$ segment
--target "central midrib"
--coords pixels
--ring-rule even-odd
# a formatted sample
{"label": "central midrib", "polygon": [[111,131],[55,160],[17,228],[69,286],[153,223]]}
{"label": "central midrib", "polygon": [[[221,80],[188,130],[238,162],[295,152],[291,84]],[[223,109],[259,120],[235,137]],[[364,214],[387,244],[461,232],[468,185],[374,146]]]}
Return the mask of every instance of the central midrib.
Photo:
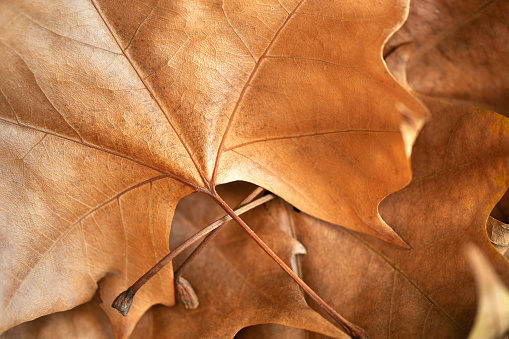
{"label": "central midrib", "polygon": [[179,140],[182,145],[188,154],[196,169],[201,178],[204,185],[209,191],[212,191],[210,184],[206,179],[205,175],[202,172],[191,152],[189,148],[172,122],[163,106],[154,92],[151,88],[145,81],[134,64],[130,57],[122,47],[119,40],[114,32],[109,25],[96,4],[95,0],[91,0],[92,3],[96,11],[115,41],[117,45],[133,69],[144,86],[150,94],[157,105],[166,118],[169,124],[175,133]]}

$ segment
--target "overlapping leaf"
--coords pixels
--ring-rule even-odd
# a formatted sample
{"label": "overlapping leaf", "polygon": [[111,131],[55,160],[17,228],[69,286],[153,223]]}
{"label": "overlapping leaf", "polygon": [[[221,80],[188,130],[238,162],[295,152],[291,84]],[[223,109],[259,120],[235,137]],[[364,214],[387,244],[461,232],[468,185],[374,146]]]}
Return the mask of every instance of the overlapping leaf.
{"label": "overlapping leaf", "polygon": [[287,327],[281,325],[271,324],[264,324],[262,325],[258,325],[252,326],[245,328],[239,332],[237,334],[234,338],[237,339],[253,339],[268,338],[291,339],[306,339],[308,335],[306,330]]}
{"label": "overlapping leaf", "polygon": [[470,0],[457,2],[440,0],[420,0],[411,2],[409,16],[404,26],[391,38],[386,47],[385,54],[402,43],[411,42],[415,47],[408,64],[408,81],[412,88],[421,93],[438,97],[469,102],[509,116],[509,86],[507,74],[509,73],[509,51],[506,47],[509,36],[509,2],[502,0]]}
{"label": "overlapping leaf", "polygon": [[[401,24],[406,13],[406,1],[376,2],[281,2],[129,1],[83,0],[40,2],[3,0],[0,6],[0,53],[4,66],[0,71],[1,163],[0,227],[1,249],[0,331],[42,315],[75,307],[94,296],[97,281],[110,271],[101,288],[105,305],[163,255],[173,211],[179,199],[197,189],[213,192],[214,184],[243,179],[268,188],[305,211],[334,223],[400,243],[399,239],[380,217],[376,208],[383,197],[405,185],[411,177],[407,154],[425,115],[422,106],[392,79],[379,55],[384,42]],[[144,311],[154,303],[172,304],[171,269],[141,292],[127,319],[108,310],[118,336],[126,336]]]}
{"label": "overlapping leaf", "polygon": [[422,98],[433,114],[433,120],[425,126],[414,146],[412,168],[415,176],[409,186],[385,199],[380,208],[382,216],[412,246],[410,250],[399,249],[374,239],[345,230],[341,230],[302,214],[295,214],[297,237],[307,247],[308,255],[302,258],[304,279],[327,299],[332,299],[334,307],[348,318],[363,327],[373,337],[422,337],[445,338],[466,337],[473,323],[477,306],[475,285],[465,249],[467,244],[476,244],[494,267],[504,282],[509,282],[509,263],[490,243],[486,233],[486,221],[491,210],[507,189],[509,182],[507,175],[509,168],[509,121],[500,115],[466,106],[454,106],[430,99]]}
{"label": "overlapping leaf", "polygon": [[99,306],[100,298],[96,294],[92,300],[73,309],[67,311],[54,313],[19,325],[3,333],[0,338],[5,339],[21,339],[25,338],[42,339],[67,338],[92,339],[108,339],[114,337],[113,330],[108,317]]}

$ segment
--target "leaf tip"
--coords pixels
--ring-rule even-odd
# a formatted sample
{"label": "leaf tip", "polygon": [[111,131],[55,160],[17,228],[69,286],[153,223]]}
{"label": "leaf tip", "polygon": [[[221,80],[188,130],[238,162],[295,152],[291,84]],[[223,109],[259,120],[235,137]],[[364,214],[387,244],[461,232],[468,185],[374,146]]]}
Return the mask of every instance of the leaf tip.
{"label": "leaf tip", "polygon": [[414,114],[414,112],[401,103],[397,103],[397,108],[401,114],[400,129],[402,136],[406,155],[409,159],[411,158],[413,146],[417,138],[419,133],[427,120],[428,120],[429,114],[425,116],[419,115]]}
{"label": "leaf tip", "polygon": [[390,235],[387,240],[391,243],[402,248],[409,250],[413,248],[401,238],[398,234],[393,231]]}
{"label": "leaf tip", "polygon": [[128,289],[117,296],[117,297],[113,302],[111,306],[116,309],[124,316],[127,316],[128,313],[134,298],[135,293],[132,292]]}
{"label": "leaf tip", "polygon": [[389,243],[405,249],[412,249],[412,247],[407,243],[388,225],[382,220],[384,227],[375,229],[377,233],[375,236]]}

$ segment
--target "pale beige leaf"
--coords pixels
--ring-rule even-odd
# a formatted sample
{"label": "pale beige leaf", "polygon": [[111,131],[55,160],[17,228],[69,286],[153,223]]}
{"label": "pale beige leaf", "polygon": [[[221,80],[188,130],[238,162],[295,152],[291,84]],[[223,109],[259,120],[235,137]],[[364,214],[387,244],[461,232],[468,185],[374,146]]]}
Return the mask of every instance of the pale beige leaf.
{"label": "pale beige leaf", "polygon": [[493,218],[489,217],[487,221],[487,229],[488,235],[493,245],[501,254],[505,254],[509,246],[509,225],[502,222]]}
{"label": "pale beige leaf", "polygon": [[478,295],[478,309],[474,325],[469,335],[469,339],[491,339],[506,338],[509,334],[509,289],[502,283],[489,262],[476,247],[472,246],[468,250],[469,259],[473,267],[476,280]]}

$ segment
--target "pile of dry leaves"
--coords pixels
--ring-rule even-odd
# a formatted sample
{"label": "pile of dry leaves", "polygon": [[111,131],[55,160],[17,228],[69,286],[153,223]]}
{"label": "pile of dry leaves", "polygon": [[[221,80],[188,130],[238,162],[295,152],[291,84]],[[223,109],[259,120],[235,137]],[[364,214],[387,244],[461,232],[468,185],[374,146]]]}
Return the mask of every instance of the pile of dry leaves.
{"label": "pile of dry leaves", "polygon": [[[347,338],[349,333],[377,338],[501,338],[509,336],[509,225],[509,118],[509,35],[509,2],[501,0],[346,1],[248,0],[69,0],[5,0],[0,2],[0,173],[0,334],[0,338]],[[114,299],[166,255],[209,224],[226,215],[233,217],[188,265],[181,279],[174,279],[174,272],[199,244],[189,246],[138,291],[126,317],[110,306]],[[272,249],[286,265],[339,314],[365,331],[339,326],[318,303],[270,258],[259,245]],[[231,210],[259,187],[264,188],[267,202],[238,216]],[[177,294],[174,281],[190,283]]]}

